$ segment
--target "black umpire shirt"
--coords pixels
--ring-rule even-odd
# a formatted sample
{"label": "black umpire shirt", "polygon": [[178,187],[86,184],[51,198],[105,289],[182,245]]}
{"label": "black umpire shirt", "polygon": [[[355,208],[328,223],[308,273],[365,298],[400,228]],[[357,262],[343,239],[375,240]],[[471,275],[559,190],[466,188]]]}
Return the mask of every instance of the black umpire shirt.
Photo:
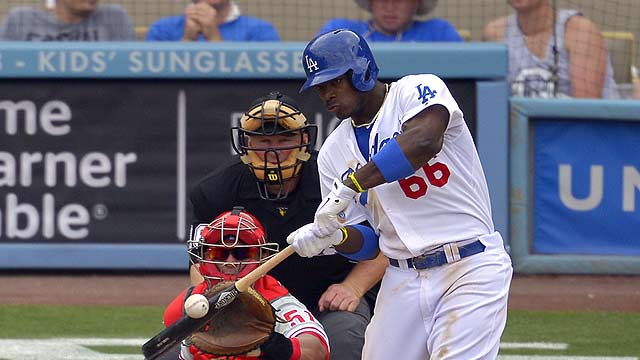
{"label": "black umpire shirt", "polygon": [[[303,165],[300,181],[294,192],[284,199],[274,201],[264,200],[260,198],[255,178],[247,166],[243,164],[237,156],[230,162],[225,164],[202,179],[191,189],[190,198],[194,211],[193,223],[208,223],[221,213],[231,210],[235,206],[242,206],[249,212],[258,218],[265,228],[268,242],[277,242],[282,250],[287,244],[286,239],[289,234],[303,225],[313,222],[315,212],[321,200],[317,161],[317,153],[314,151],[310,160]],[[323,292],[331,285],[342,281],[355,265],[341,255],[322,256],[311,258],[304,258],[294,254],[270,271],[270,274],[280,281],[288,290],[312,311],[317,311],[317,303]]]}

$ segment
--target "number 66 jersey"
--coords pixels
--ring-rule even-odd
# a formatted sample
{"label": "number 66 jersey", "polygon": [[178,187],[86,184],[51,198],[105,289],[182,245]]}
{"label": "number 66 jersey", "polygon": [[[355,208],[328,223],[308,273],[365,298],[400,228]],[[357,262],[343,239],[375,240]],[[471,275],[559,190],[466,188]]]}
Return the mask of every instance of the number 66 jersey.
{"label": "number 66 jersey", "polygon": [[363,152],[358,145],[356,131],[363,131],[363,127],[355,130],[349,118],[343,121],[329,136],[321,148],[318,160],[321,183],[322,195],[326,196],[330,191],[333,179],[338,177],[344,180],[349,173],[364,165],[394,137],[402,133],[403,124],[428,107],[438,105],[445,107],[450,114],[441,151],[410,176],[394,182],[382,184],[359,195],[346,212],[348,224],[369,220],[379,233],[380,250],[389,258],[404,259],[419,255],[430,249],[447,243],[471,239],[494,232],[488,190],[479,157],[462,112],[443,81],[433,74],[408,75],[391,84],[376,121],[368,129],[368,150]]}

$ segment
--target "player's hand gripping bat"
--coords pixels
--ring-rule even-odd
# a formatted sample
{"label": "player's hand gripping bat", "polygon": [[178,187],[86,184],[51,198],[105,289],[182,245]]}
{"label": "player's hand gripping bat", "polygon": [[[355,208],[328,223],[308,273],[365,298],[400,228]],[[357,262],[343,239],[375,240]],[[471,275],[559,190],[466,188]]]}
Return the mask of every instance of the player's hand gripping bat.
{"label": "player's hand gripping bat", "polygon": [[221,308],[233,301],[240,292],[245,292],[252,284],[296,251],[289,245],[270,259],[223,291],[209,299],[209,311],[203,318],[196,319],[184,316],[179,320],[156,335],[145,343],[142,347],[143,354],[147,360],[152,360],[156,359],[170,349],[175,345],[210,322],[215,316]]}

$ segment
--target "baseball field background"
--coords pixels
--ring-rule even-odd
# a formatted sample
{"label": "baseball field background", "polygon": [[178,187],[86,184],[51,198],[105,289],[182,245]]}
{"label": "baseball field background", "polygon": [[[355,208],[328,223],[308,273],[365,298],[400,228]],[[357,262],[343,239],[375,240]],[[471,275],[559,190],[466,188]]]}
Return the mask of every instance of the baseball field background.
{"label": "baseball field background", "polygon": [[[140,347],[146,340],[162,329],[162,316],[165,305],[187,285],[187,275],[182,273],[158,274],[119,274],[115,275],[95,274],[38,274],[20,275],[5,272],[0,277],[0,360],[141,360]],[[507,327],[502,339],[499,360],[640,360],[640,277],[616,276],[516,276],[512,282]]]}

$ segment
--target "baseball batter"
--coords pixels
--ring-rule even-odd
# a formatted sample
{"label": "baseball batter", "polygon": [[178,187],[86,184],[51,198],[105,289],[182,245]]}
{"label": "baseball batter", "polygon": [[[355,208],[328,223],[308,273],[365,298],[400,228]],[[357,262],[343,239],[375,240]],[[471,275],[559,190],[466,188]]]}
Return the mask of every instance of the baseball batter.
{"label": "baseball batter", "polygon": [[[287,238],[301,256],[313,256],[331,245],[348,258],[359,259],[373,256],[378,249],[390,259],[376,303],[376,311],[366,332],[363,359],[496,359],[507,314],[507,300],[512,271],[511,261],[504,248],[501,235],[494,230],[487,185],[477,151],[460,109],[443,81],[432,74],[410,75],[388,85],[377,80],[378,68],[366,41],[356,33],[346,30],[338,30],[315,37],[305,48],[302,60],[308,77],[301,90],[313,87],[330,112],[344,120],[324,143],[318,158],[323,200],[316,213],[314,223],[300,228]],[[342,228],[344,216],[349,224],[354,219],[370,218],[376,230],[368,232],[353,226]]]}

